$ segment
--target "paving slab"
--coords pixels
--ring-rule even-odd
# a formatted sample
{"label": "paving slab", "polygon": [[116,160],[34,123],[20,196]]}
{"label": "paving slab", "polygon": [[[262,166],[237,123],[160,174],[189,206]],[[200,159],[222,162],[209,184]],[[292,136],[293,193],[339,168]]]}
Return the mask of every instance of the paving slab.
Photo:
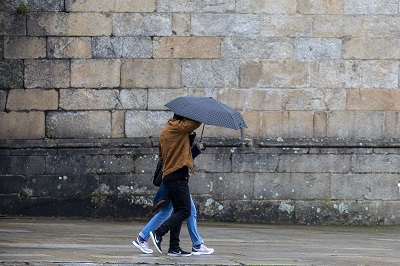
{"label": "paving slab", "polygon": [[[210,255],[183,257],[170,257],[166,255],[169,238],[167,234],[162,244],[164,254],[158,253],[150,242],[149,246],[156,252],[152,254],[143,254],[131,243],[147,221],[132,221],[90,220],[55,218],[25,218],[5,217],[0,219],[0,265],[53,265],[76,266],[85,265],[89,266],[102,265],[257,265],[400,265],[400,227],[324,226],[245,224],[241,223],[199,222],[198,229],[207,246],[214,248],[215,252]],[[190,240],[185,224],[181,233],[181,247],[185,250],[190,250]]]}

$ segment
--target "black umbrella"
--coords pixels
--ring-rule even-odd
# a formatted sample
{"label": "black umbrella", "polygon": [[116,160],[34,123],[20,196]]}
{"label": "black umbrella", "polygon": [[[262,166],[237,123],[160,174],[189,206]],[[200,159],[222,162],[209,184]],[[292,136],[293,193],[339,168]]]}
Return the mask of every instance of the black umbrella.
{"label": "black umbrella", "polygon": [[[164,105],[176,114],[205,124],[219,126],[234,129],[241,129],[241,135],[243,138],[243,133],[242,128],[248,128],[240,113],[225,104],[210,97],[190,96],[183,96],[175,99]],[[203,128],[204,131],[204,125]]]}

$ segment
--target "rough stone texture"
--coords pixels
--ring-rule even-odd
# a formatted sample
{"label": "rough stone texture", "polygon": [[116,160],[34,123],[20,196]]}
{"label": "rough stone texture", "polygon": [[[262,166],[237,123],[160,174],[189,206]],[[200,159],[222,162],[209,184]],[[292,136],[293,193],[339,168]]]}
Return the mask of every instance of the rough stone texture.
{"label": "rough stone texture", "polygon": [[4,110],[6,106],[6,103],[8,92],[4,90],[0,90],[0,110]]}
{"label": "rough stone texture", "polygon": [[23,87],[24,79],[24,64],[22,60],[1,60],[0,63],[0,88],[4,89],[13,88],[21,88]]}
{"label": "rough stone texture", "polygon": [[295,0],[284,0],[277,2],[273,0],[248,0],[250,1],[244,0],[238,0],[237,3],[236,11],[240,13],[256,13],[279,14],[292,14],[296,13],[297,4]]}
{"label": "rough stone texture", "polygon": [[120,84],[120,60],[110,60],[98,59],[86,60],[76,59],[71,62],[71,86],[80,88],[84,87],[95,87],[99,88],[106,87],[118,87]]}
{"label": "rough stone texture", "polygon": [[361,90],[357,89],[353,89],[351,90],[347,90],[346,103],[346,110],[400,110],[400,91],[396,90],[378,89],[365,89]]}
{"label": "rough stone texture", "polygon": [[28,60],[25,60],[25,77],[24,83],[26,88],[65,88],[69,87],[70,83],[70,76],[65,74],[70,72],[70,62],[66,60],[51,60],[47,59],[37,60],[32,59]]}
{"label": "rough stone texture", "polygon": [[91,39],[87,37],[78,37],[80,38],[72,37],[49,37],[47,41],[47,53],[50,58],[91,58]]}
{"label": "rough stone texture", "polygon": [[92,44],[93,58],[152,58],[152,40],[148,37],[96,37],[92,39]]}
{"label": "rough stone texture", "polygon": [[4,57],[8,59],[15,59],[38,58],[42,58],[46,57],[46,38],[26,37],[16,37],[12,38],[6,37],[4,40]]}
{"label": "rough stone texture", "polygon": [[334,38],[326,39],[308,38],[300,39],[300,38],[294,41],[294,58],[300,60],[304,60],[327,59],[341,59],[341,49],[342,43],[340,39],[332,39]]}
{"label": "rough stone texture", "polygon": [[190,15],[188,14],[176,14],[174,13],[172,17],[172,29],[173,35],[182,36],[189,36],[190,34]]}
{"label": "rough stone texture", "polygon": [[[160,132],[162,128],[165,124],[168,119],[172,117],[170,112],[160,111],[147,112],[145,111],[127,111],[125,118],[125,133],[128,138],[140,137],[144,135],[152,137],[158,137]],[[148,122],[151,121],[151,123]]]}
{"label": "rough stone texture", "polygon": [[261,115],[261,124],[267,126],[260,128],[260,134],[269,137],[278,136],[286,138],[289,137],[300,136],[303,138],[307,138],[312,136],[313,128],[313,121],[311,112],[301,111],[291,111],[287,112],[266,112]]}
{"label": "rough stone texture", "polygon": [[57,91],[53,90],[38,90],[30,89],[26,90],[18,89],[13,89],[15,90],[10,90],[8,95],[6,108],[11,111],[32,110],[58,110],[58,95]]}
{"label": "rough stone texture", "polygon": [[264,16],[262,17],[260,23],[260,35],[268,37],[307,37],[312,36],[313,24],[313,19],[310,17],[295,15],[288,16],[286,15],[272,15]]}
{"label": "rough stone texture", "polygon": [[363,17],[357,16],[319,16],[315,17],[312,29],[313,29],[313,36],[321,38],[332,37],[337,37],[335,38],[344,37],[362,37],[365,32],[365,28],[364,21]]}
{"label": "rough stone texture", "polygon": [[355,38],[344,42],[343,47],[343,58],[346,59],[396,59],[400,58],[400,40],[391,38],[385,38],[363,39]]}
{"label": "rough stone texture", "polygon": [[343,0],[343,6],[344,14],[397,14],[398,10],[399,4],[397,0]]}
{"label": "rough stone texture", "polygon": [[172,33],[172,16],[166,12],[165,14],[161,13],[157,14],[158,13],[115,13],[112,18],[113,20],[113,29],[112,33],[116,36],[134,36],[138,35],[143,36],[170,36]]}
{"label": "rough stone texture", "polygon": [[35,112],[33,111],[28,113],[10,112],[8,113],[0,112],[0,139],[39,139],[44,138],[45,134],[44,121],[45,117],[43,112]]}

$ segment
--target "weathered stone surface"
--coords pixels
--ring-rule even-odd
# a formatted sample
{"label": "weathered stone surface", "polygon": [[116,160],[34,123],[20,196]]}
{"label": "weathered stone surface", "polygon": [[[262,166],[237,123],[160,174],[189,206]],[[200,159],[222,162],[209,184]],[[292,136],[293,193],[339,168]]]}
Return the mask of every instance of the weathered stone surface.
{"label": "weathered stone surface", "polygon": [[30,89],[26,90],[18,89],[13,89],[15,90],[10,90],[8,95],[7,102],[7,107],[6,105],[7,110],[16,111],[26,110],[24,111],[32,110],[58,110],[58,95],[57,91],[53,90],[38,90]]}
{"label": "weathered stone surface", "polygon": [[264,111],[266,110],[271,111],[275,110],[277,111],[282,109],[282,91],[279,89],[255,89],[251,90],[235,89],[220,89],[218,92],[218,99],[222,102],[236,110],[251,110]]}
{"label": "weathered stone surface", "polygon": [[384,131],[384,137],[391,138],[396,138],[400,133],[400,112],[398,111],[393,111],[391,112],[385,112]]}
{"label": "weathered stone surface", "polygon": [[192,14],[191,19],[191,24],[192,34],[195,36],[251,36],[260,33],[260,20],[259,16],[248,14],[210,14]]}
{"label": "weathered stone surface", "polygon": [[398,16],[367,16],[365,19],[364,28],[365,26],[365,37],[371,38],[376,37],[389,37],[398,38],[398,37],[400,33],[400,17]]}
{"label": "weathered stone surface", "polygon": [[[232,171],[238,173],[253,172],[257,173],[264,172],[275,172],[278,166],[279,161],[279,157],[274,154],[236,154],[232,154]],[[247,162],[253,162],[250,164]]]}
{"label": "weathered stone surface", "polygon": [[111,113],[107,111],[80,111],[76,112],[49,112],[46,118],[46,133],[55,138],[81,138],[85,139],[96,138],[107,138],[111,137]]}
{"label": "weathered stone surface", "polygon": [[357,16],[344,16],[334,15],[332,16],[317,16],[315,17],[312,29],[313,29],[313,36],[320,38],[334,37],[338,38],[343,37],[362,37],[365,33],[365,28],[364,21],[363,17]]}
{"label": "weathered stone surface", "polygon": [[189,36],[190,34],[190,15],[188,14],[183,14],[179,13],[177,14],[173,14],[172,19],[172,29],[173,35],[180,36]]}
{"label": "weathered stone surface", "polygon": [[[240,86],[243,87],[304,87],[310,85],[310,63],[303,61],[293,61],[285,60],[281,61],[271,60],[254,60],[241,63],[240,68]],[[291,72],[291,76],[287,74]]]}
{"label": "weathered stone surface", "polygon": [[154,38],[153,45],[154,54],[154,58],[220,58],[220,38],[213,37],[209,38],[203,37],[162,37],[160,38]]}
{"label": "weathered stone surface", "polygon": [[0,112],[0,139],[37,139],[44,138],[45,134],[45,117],[43,112],[38,112],[32,111],[27,113],[11,112],[7,113],[3,112]]}
{"label": "weathered stone surface", "polygon": [[152,42],[150,37],[96,37],[92,39],[92,50],[93,58],[151,58],[153,54],[152,51]]}
{"label": "weathered stone surface", "polygon": [[328,113],[328,122],[327,131],[328,137],[337,137],[341,138],[345,137],[360,138],[378,138],[383,137],[384,113],[377,111],[357,111],[353,112],[349,111],[333,111]]}
{"label": "weathered stone surface", "polygon": [[293,15],[289,16],[285,15],[274,15],[273,14],[266,16],[262,16],[260,24],[260,35],[268,37],[311,37],[313,33],[312,34],[313,24],[313,19],[310,17],[298,15]]}
{"label": "weathered stone surface", "polygon": [[4,110],[6,106],[6,102],[8,93],[8,91],[4,90],[0,90],[0,110],[2,111]]}
{"label": "weathered stone surface", "polygon": [[[20,175],[25,176],[36,175],[40,175],[44,174],[45,170],[45,158],[42,156],[11,156],[13,157],[7,156],[9,157],[0,157],[0,169],[2,174],[7,175]],[[20,187],[20,191],[26,188],[25,186]]]}
{"label": "weathered stone surface", "polygon": [[322,60],[313,64],[311,71],[311,84],[313,87],[334,88],[397,88],[399,75],[398,66],[398,62],[393,60]]}
{"label": "weathered stone surface", "polygon": [[147,59],[134,59],[132,60],[123,60],[121,66],[121,87],[128,88],[132,87],[147,88],[151,87],[160,88],[172,88],[181,86],[181,63],[179,60],[171,59],[164,59],[166,60],[158,59],[153,60]]}
{"label": "weathered stone surface", "polygon": [[289,111],[285,112],[265,112],[261,114],[261,124],[267,126],[260,128],[260,135],[264,137],[270,137],[279,136],[283,138],[298,136],[305,138],[312,137],[313,129],[313,121],[312,112],[302,111]]}
{"label": "weathered stone surface", "polygon": [[69,74],[70,68],[70,64],[68,60],[50,60],[46,59],[38,60],[31,59],[29,60],[25,60],[25,88],[65,88],[69,87],[70,83],[70,78]]}
{"label": "weathered stone surface", "polygon": [[45,13],[32,13],[28,14],[27,31],[30,36],[43,36],[47,35],[54,36],[102,36],[104,35],[109,36],[112,32],[112,19],[109,15],[101,13],[52,13],[49,12]]}
{"label": "weathered stone surface", "polygon": [[152,89],[148,90],[148,103],[147,108],[150,110],[168,110],[164,105],[168,102],[178,97],[188,95],[203,96],[212,97],[216,95],[207,94],[206,89],[188,88],[179,88],[171,89],[163,88],[161,89]]}
{"label": "weathered stone surface", "polygon": [[[8,195],[13,194],[17,194],[19,193],[21,189],[25,184],[26,179],[22,176],[8,175],[0,175],[0,183],[2,184],[0,187],[0,194]],[[4,168],[5,166],[7,169],[7,166],[3,165],[0,168],[2,173],[5,173]],[[7,159],[3,157],[2,163],[6,162],[9,163]]]}
{"label": "weathered stone surface", "polygon": [[118,87],[120,84],[120,67],[121,63],[120,60],[116,59],[111,60],[99,59],[83,60],[85,59],[76,59],[71,61],[71,86],[75,87],[84,88],[88,88],[95,87],[99,88],[104,87]]}
{"label": "weathered stone surface", "polygon": [[49,37],[47,41],[47,53],[50,58],[91,58],[91,39],[88,37]]}
{"label": "weathered stone surface", "polygon": [[357,38],[355,39],[351,39],[344,41],[343,46],[343,58],[346,59],[396,59],[400,58],[400,39],[386,38],[363,39]]}
{"label": "weathered stone surface", "polygon": [[328,13],[327,7],[328,8],[327,3],[329,1],[321,0],[299,0],[297,4],[297,11],[303,14],[324,14]]}
{"label": "weathered stone surface", "polygon": [[307,155],[291,154],[289,155],[280,155],[279,165],[278,172],[303,173],[346,173],[350,170],[351,164],[351,155],[340,155],[335,154],[321,155]]}
{"label": "weathered stone surface", "polygon": [[234,38],[230,37],[228,38],[224,38],[221,47],[221,58],[248,58],[271,59],[289,59],[293,57],[293,45],[292,40],[288,39],[264,38]]}
{"label": "weathered stone surface", "polygon": [[121,138],[125,137],[125,113],[124,111],[116,110],[112,112],[111,124],[112,122],[111,129],[111,137],[114,138]]}
{"label": "weathered stone surface", "polygon": [[23,60],[0,60],[0,88],[4,89],[15,88],[23,88],[24,78],[24,69]]}
{"label": "weathered stone surface", "polygon": [[115,12],[153,12],[156,10],[157,6],[157,0],[115,0]]}
{"label": "weathered stone surface", "polygon": [[356,89],[347,90],[346,100],[346,110],[391,110],[393,111],[400,110],[400,91],[396,89],[392,90],[384,89],[362,89],[364,90]]}
{"label": "weathered stone surface", "polygon": [[150,112],[142,111],[127,111],[125,118],[125,133],[128,138],[135,137],[143,137],[141,136],[150,137],[158,137],[162,128],[163,128],[165,124],[171,117],[171,113],[163,111],[154,111]]}
{"label": "weathered stone surface", "polygon": [[278,2],[273,0],[241,0],[237,2],[236,11],[240,13],[257,13],[280,14],[292,14],[296,13],[297,4],[296,0],[283,0]]}
{"label": "weathered stone surface", "polygon": [[42,58],[46,57],[46,38],[28,37],[5,37],[4,42],[4,57],[8,59],[17,59],[38,58]]}
{"label": "weathered stone surface", "polygon": [[328,39],[312,38],[299,38],[294,41],[294,58],[300,60],[304,60],[327,59],[341,59],[342,40],[330,38]]}
{"label": "weathered stone surface", "polygon": [[[369,155],[365,155],[359,154],[361,155],[355,155],[352,161],[353,172],[358,173],[398,173],[400,166],[400,154],[389,154],[387,155],[383,154]],[[393,190],[397,184],[394,181],[394,179],[388,179],[386,184],[386,180],[384,183]]]}
{"label": "weathered stone surface", "polygon": [[231,200],[248,200],[253,199],[254,189],[254,173],[228,173],[230,174],[223,173],[218,174],[213,174],[213,188],[212,193],[213,199],[218,200],[230,199]]}
{"label": "weathered stone surface", "polygon": [[213,60],[184,60],[182,64],[182,80],[183,86],[192,87],[215,87],[238,86],[238,80],[239,66],[237,61],[231,60],[219,60],[215,59]]}
{"label": "weathered stone surface", "polygon": [[344,14],[396,14],[399,6],[398,1],[394,0],[343,0],[343,6]]}
{"label": "weathered stone surface", "polygon": [[[230,172],[232,169],[231,165],[230,156],[229,154],[222,154],[214,153],[210,154],[206,152],[207,153],[202,153],[201,156],[196,157],[195,163],[196,167],[196,171],[217,172]],[[198,138],[200,138],[200,133],[198,128],[197,133],[198,134],[199,134]],[[196,142],[200,140],[198,139],[197,138]]]}
{"label": "weathered stone surface", "polygon": [[[64,1],[62,0],[49,0],[43,1],[29,0],[27,1],[26,1],[29,6],[31,12],[44,11],[63,11],[64,9]],[[18,5],[20,1],[16,0],[12,0],[18,4],[14,5],[17,6]]]}
{"label": "weathered stone surface", "polygon": [[229,12],[233,12],[235,9],[235,0],[230,0],[212,1],[190,0],[159,0],[157,6],[157,10],[160,12],[177,12],[175,13],[190,12],[196,13],[203,12],[218,13]]}
{"label": "weathered stone surface", "polygon": [[99,12],[97,13],[104,12],[110,12],[114,11],[115,5],[118,1],[114,0],[66,0],[65,3],[65,7],[66,11],[73,12]]}
{"label": "weathered stone surface", "polygon": [[0,35],[3,35],[22,36],[26,35],[26,21],[22,15],[16,14],[14,12],[1,12],[1,9],[0,12]]}
{"label": "weathered stone surface", "polygon": [[138,35],[143,36],[172,36],[172,16],[167,13],[142,13],[144,14],[136,13],[114,13],[112,17],[113,23],[113,29],[112,33],[116,36],[134,36]]}
{"label": "weathered stone surface", "polygon": [[326,137],[327,135],[327,125],[328,121],[327,112],[315,112],[314,115],[314,119],[313,136],[316,137]]}

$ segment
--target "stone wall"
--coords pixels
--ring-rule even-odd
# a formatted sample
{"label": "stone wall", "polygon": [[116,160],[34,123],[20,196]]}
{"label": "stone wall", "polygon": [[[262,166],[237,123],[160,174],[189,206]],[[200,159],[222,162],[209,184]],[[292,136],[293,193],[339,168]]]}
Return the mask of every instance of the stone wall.
{"label": "stone wall", "polygon": [[[62,208],[69,200],[75,215],[102,216],[101,208],[104,197],[112,199],[114,212],[104,211],[104,215],[142,217],[154,188],[148,188],[148,177],[154,166],[155,145],[159,131],[171,114],[163,105],[170,100],[182,95],[197,95],[214,97],[241,112],[248,126],[245,132],[245,140],[239,140],[240,132],[206,125],[205,135],[212,144],[199,161],[199,178],[205,182],[194,181],[193,191],[198,199],[200,216],[205,219],[223,219],[271,222],[399,223],[398,208],[400,197],[397,191],[399,150],[400,122],[399,58],[400,10],[399,0],[220,0],[216,1],[186,0],[26,0],[30,10],[26,15],[16,12],[21,0],[2,0],[0,6],[0,161],[1,195],[4,199],[1,213],[46,215],[34,203],[46,202],[52,206],[51,215],[73,215]],[[126,195],[145,200],[126,205]],[[135,187],[120,193],[116,188],[122,186]],[[141,167],[139,158],[150,160]],[[62,181],[72,180],[70,185],[63,186]],[[224,179],[233,179],[229,186]]]}

